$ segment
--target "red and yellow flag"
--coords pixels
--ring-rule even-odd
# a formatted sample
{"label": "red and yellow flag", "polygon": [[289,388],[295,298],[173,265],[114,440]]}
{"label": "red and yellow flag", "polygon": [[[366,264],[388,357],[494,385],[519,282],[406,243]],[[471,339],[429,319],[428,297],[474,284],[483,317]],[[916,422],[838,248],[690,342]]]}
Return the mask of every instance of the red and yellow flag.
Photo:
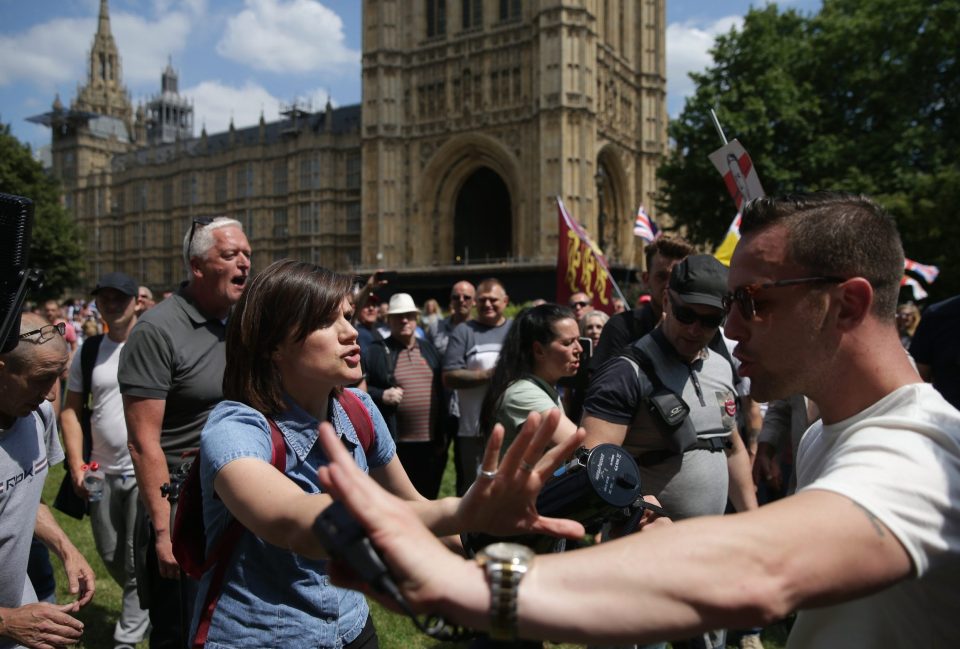
{"label": "red and yellow flag", "polygon": [[565,305],[573,293],[584,292],[591,300],[594,308],[612,315],[614,298],[624,299],[619,289],[610,275],[607,264],[602,252],[590,239],[584,230],[568,214],[561,199],[557,196],[558,210],[558,257],[556,303]]}

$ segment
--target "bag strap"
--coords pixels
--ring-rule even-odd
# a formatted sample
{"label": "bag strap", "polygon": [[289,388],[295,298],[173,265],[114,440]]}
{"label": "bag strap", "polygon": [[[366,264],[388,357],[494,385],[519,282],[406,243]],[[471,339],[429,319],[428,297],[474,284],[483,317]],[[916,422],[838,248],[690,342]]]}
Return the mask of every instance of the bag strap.
{"label": "bag strap", "polygon": [[346,413],[357,435],[365,454],[369,452],[375,440],[375,429],[369,412],[358,396],[348,389],[345,389],[335,397]]}
{"label": "bag strap", "polygon": [[655,369],[652,361],[648,355],[635,344],[630,344],[620,352],[620,356],[637,365],[651,383],[655,392],[660,392],[666,388]]}
{"label": "bag strap", "polygon": [[82,346],[80,352],[81,377],[82,381],[80,422],[83,436],[83,461],[88,463],[92,449],[92,431],[90,422],[93,410],[91,398],[92,390],[92,376],[98,352],[104,336],[100,334],[87,339]]}
{"label": "bag strap", "polygon": [[[204,603],[192,645],[193,649],[200,649],[205,646],[212,617],[222,591],[223,581],[230,558],[246,528],[236,518],[232,518],[203,565],[204,572],[213,566],[214,570],[204,599]],[[271,465],[284,474],[286,466],[286,446],[282,434],[274,420],[267,418],[271,431]],[[194,462],[200,462],[197,457]]]}

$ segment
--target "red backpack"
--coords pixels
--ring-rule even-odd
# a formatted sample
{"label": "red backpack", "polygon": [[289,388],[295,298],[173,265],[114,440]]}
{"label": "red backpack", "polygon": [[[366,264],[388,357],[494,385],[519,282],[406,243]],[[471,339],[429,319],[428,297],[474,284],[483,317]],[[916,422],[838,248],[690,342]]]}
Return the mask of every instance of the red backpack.
{"label": "red backpack", "polygon": [[[210,552],[206,553],[206,537],[203,516],[203,502],[199,471],[200,460],[197,456],[181,486],[172,533],[172,545],[173,553],[184,573],[197,581],[210,569],[214,570],[205,598],[202,612],[192,646],[196,648],[204,646],[213,612],[218,602],[224,576],[235,547],[246,529],[236,518],[232,518]],[[375,430],[369,413],[361,400],[352,391],[344,389],[336,398],[348,417],[366,454],[375,440]],[[285,473],[286,463],[286,447],[281,432],[274,421],[268,418],[271,430],[271,440],[272,450],[271,463],[280,473]]]}

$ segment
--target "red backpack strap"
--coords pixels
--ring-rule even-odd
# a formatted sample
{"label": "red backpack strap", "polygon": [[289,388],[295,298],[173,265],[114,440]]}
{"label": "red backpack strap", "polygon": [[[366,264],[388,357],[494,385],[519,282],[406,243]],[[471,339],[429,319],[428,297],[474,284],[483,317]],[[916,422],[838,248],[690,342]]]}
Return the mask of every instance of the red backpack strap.
{"label": "red backpack strap", "polygon": [[358,396],[348,389],[344,389],[336,398],[345,411],[357,435],[365,454],[369,452],[375,440],[375,431],[372,419],[368,410]]}
{"label": "red backpack strap", "polygon": [[[236,518],[232,518],[211,552],[207,558],[206,564],[214,566],[214,571],[204,599],[203,607],[192,646],[195,649],[199,649],[205,646],[212,617],[222,591],[224,577],[229,561],[241,537],[246,529]],[[285,474],[286,462],[286,446],[282,434],[274,420],[267,418],[271,431],[271,465],[281,472]]]}

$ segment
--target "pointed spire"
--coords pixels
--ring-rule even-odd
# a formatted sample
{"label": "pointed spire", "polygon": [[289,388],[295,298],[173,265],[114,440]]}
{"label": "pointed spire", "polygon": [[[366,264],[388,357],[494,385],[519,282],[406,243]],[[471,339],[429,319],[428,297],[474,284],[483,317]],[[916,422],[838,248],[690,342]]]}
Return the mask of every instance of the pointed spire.
{"label": "pointed spire", "polygon": [[97,34],[110,35],[110,25],[108,0],[101,0],[100,4]]}
{"label": "pointed spire", "polygon": [[54,102],[52,106],[53,110],[58,112],[63,110],[63,105],[59,96],[59,93],[56,93]]}

